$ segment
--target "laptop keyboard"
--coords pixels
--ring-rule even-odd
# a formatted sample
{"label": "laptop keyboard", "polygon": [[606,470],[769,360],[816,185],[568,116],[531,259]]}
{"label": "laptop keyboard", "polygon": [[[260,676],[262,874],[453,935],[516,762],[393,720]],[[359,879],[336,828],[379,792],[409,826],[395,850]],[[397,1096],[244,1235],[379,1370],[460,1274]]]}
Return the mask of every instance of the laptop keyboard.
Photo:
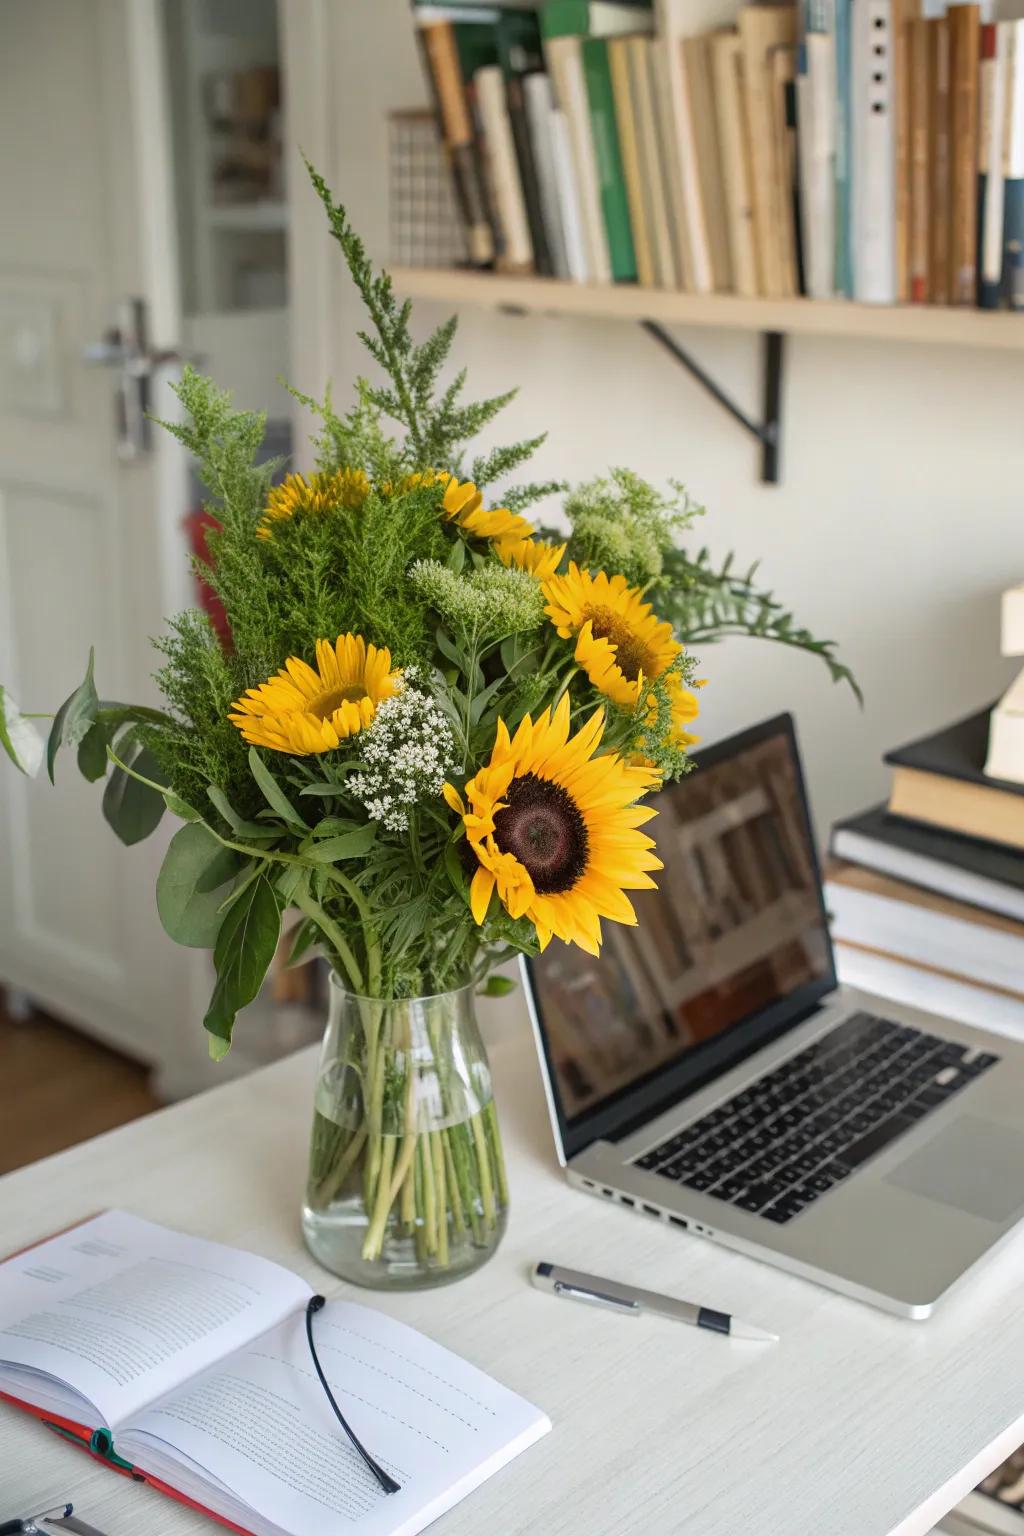
{"label": "laptop keyboard", "polygon": [[951,1098],[1001,1058],[868,1013],[858,1013],[756,1082],[635,1161],[634,1165],[780,1225],[788,1223]]}

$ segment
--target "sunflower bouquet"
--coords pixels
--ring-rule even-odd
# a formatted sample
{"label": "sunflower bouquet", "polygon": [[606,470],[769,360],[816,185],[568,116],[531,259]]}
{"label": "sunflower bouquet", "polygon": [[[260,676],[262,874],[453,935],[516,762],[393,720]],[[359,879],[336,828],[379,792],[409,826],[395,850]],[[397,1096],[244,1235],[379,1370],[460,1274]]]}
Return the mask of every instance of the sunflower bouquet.
{"label": "sunflower bouquet", "polygon": [[[163,710],[101,701],[90,669],[54,719],[46,751],[51,778],[58,749],[73,747],[87,779],[107,778],[103,812],[126,843],[149,834],[167,809],[183,823],[168,844],[155,895],[170,938],[212,952],[214,987],[204,1022],[215,1058],[228,1051],[237,1014],[253,999],[282,943],[292,964],[322,951],[332,966],[335,999],[317,1091],[306,1214],[307,1237],[333,1267],[373,1284],[375,1274],[443,1278],[471,1267],[499,1240],[508,1199],[500,1135],[470,1000],[478,988],[499,995],[510,984],[494,970],[510,957],[561,941],[599,953],[602,921],[636,922],[628,892],[651,887],[659,867],[645,794],[688,770],[700,682],[690,644],[740,630],[816,651],[837,677],[848,677],[827,642],[814,641],[766,592],[680,543],[700,512],[677,485],[664,494],[625,469],[574,489],[546,482],[490,490],[529,458],[541,439],[491,449],[467,463],[464,449],[511,397],[464,403],[464,375],[439,383],[455,332],[454,319],[419,344],[411,337],[409,304],[399,304],[319,176],[310,173],[371,322],[364,339],[384,382],[359,381],[350,412],[299,395],[316,416],[316,471],[305,476],[259,460],[264,423],[188,368],[177,389],[184,416],[168,426],[199,464],[216,524],[197,572],[224,606],[226,639],[197,610],[178,615],[158,642]],[[30,728],[0,689],[0,740],[21,767],[33,756]],[[552,534],[523,515],[532,501],[562,497],[563,532]]]}

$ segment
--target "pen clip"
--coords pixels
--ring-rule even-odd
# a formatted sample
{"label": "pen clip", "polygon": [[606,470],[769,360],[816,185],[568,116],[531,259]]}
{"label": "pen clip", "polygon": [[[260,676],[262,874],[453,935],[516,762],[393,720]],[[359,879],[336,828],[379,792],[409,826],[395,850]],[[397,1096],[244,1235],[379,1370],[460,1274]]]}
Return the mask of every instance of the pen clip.
{"label": "pen clip", "polygon": [[606,1307],[633,1315],[639,1315],[641,1309],[638,1302],[622,1299],[599,1291],[581,1288],[562,1281],[555,1281],[553,1288],[555,1294],[594,1305]]}

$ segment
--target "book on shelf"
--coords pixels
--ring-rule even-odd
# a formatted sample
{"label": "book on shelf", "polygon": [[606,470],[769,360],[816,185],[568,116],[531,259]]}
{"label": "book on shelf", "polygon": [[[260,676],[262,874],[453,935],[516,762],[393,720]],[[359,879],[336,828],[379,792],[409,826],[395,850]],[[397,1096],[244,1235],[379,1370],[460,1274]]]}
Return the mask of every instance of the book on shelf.
{"label": "book on shelf", "polygon": [[425,5],[413,8],[473,263],[594,283],[627,282],[697,294],[717,292],[778,299],[851,297],[863,301],[1024,309],[1024,20],[984,21],[981,4],[920,0],[652,0],[542,0],[538,5]]}
{"label": "book on shelf", "polygon": [[474,129],[459,57],[454,24],[446,20],[425,20],[417,28],[425,61],[427,78],[432,90],[443,142],[449,159],[455,191],[466,230],[470,264],[480,267],[490,266],[495,256],[495,245],[479,144]]}
{"label": "book on shelf", "polygon": [[252,1536],[319,1536],[326,1526],[368,1536],[413,1536],[551,1429],[545,1414],[455,1354],[383,1313],[345,1299],[326,1302],[312,1322],[321,1363],[335,1397],[367,1452],[399,1487],[387,1494],[344,1433],[314,1372],[307,1335],[307,1309],[314,1292],[303,1279],[265,1258],[174,1232],[121,1211],[107,1211],[0,1264],[0,1394],[108,1466]]}
{"label": "book on shelf", "polygon": [[751,169],[743,83],[743,56],[738,32],[727,30],[715,35],[712,40],[713,74],[715,85],[715,103],[722,159],[723,184],[731,269],[735,292],[746,297],[756,296],[760,289],[751,188]]}
{"label": "book on shelf", "polygon": [[980,56],[978,195],[978,301],[980,308],[998,309],[1001,299],[1003,211],[1004,207],[1004,176],[1003,143],[1007,70],[1006,31],[994,23],[986,23],[981,30]]}
{"label": "book on shelf", "polygon": [[890,814],[885,803],[835,824],[829,847],[834,858],[854,864],[1024,923],[1024,857],[1012,848],[965,837]]}
{"label": "book on shelf", "polygon": [[1024,851],[1024,784],[990,778],[984,770],[988,748],[991,706],[886,755],[885,760],[893,769],[889,806],[891,813],[965,835]]}
{"label": "book on shelf", "polygon": [[1024,310],[1024,20],[1010,20],[999,23],[1000,29],[1006,28],[1007,50],[1006,118],[1004,145],[1003,301],[1010,309]]}
{"label": "book on shelf", "polygon": [[522,77],[522,92],[534,170],[536,176],[540,218],[553,276],[569,280],[576,276],[569,258],[566,230],[568,196],[561,187],[555,145],[554,104],[549,77],[544,72],[529,72]]}
{"label": "book on shelf", "polygon": [[681,285],[681,274],[677,261],[678,245],[670,212],[672,190],[667,163],[661,147],[661,125],[656,44],[652,38],[635,37],[626,40],[630,71],[631,92],[638,132],[638,148],[641,173],[644,179],[644,209],[649,231],[656,286],[665,289],[675,289]]}
{"label": "book on shelf", "polygon": [[612,278],[617,281],[635,279],[638,273],[616,114],[607,38],[589,37],[583,39],[581,48],[601,206]]}
{"label": "book on shelf", "polygon": [[[543,77],[543,60],[538,19],[533,11],[508,10],[500,14],[497,25],[498,54],[503,78],[507,112],[515,150],[515,157],[527,221],[534,269],[540,275],[556,275],[553,248],[558,231],[550,213],[545,217],[537,157],[544,152],[544,137],[535,135],[527,103],[527,83],[532,78]],[[549,236],[548,223],[553,227]]]}
{"label": "book on shelf", "polygon": [[978,4],[956,4],[949,7],[951,63],[950,84],[950,241],[948,302],[954,305],[976,304],[977,300],[978,108],[980,65],[980,9]]}

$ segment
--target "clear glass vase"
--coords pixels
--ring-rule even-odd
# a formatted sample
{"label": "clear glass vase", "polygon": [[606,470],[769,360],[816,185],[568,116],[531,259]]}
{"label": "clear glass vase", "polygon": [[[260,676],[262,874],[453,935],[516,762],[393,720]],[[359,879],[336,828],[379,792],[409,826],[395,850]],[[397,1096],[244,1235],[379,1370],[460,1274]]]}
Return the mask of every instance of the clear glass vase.
{"label": "clear glass vase", "polygon": [[476,1020],[472,986],[432,996],[388,1001],[353,995],[332,974],[329,1016],[317,1079],[303,1230],[309,1250],[330,1271],[356,1284],[378,1288],[418,1288],[446,1283],[478,1269],[496,1249],[505,1231],[508,1202],[506,1172],[486,1053]]}

